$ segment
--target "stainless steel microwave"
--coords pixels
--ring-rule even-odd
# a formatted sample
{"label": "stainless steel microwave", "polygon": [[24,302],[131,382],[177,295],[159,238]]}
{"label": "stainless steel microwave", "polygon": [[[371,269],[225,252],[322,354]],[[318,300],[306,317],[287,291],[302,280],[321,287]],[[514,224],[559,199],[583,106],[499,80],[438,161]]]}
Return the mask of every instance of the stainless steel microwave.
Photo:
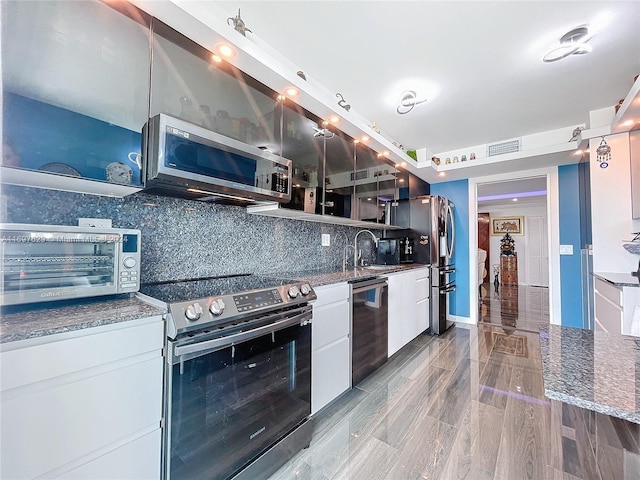
{"label": "stainless steel microwave", "polygon": [[185,121],[161,113],[149,120],[143,133],[144,144],[143,181],[146,192],[193,198],[200,200],[234,203],[250,203],[256,200],[287,202],[291,200],[291,161],[255,146],[247,144]]}
{"label": "stainless steel microwave", "polygon": [[101,228],[20,224],[0,224],[0,253],[2,264],[2,274],[0,278],[0,305],[13,305],[134,292],[138,291],[140,284],[141,231],[133,229]]}

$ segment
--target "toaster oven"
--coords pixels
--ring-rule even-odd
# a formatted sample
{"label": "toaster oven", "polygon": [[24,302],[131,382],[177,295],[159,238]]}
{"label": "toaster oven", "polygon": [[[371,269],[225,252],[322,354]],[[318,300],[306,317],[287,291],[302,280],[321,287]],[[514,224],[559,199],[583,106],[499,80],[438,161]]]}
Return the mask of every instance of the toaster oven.
{"label": "toaster oven", "polygon": [[129,229],[17,224],[0,224],[0,252],[2,268],[0,280],[0,306],[13,305],[135,292],[140,288],[140,263],[141,235],[139,230]]}

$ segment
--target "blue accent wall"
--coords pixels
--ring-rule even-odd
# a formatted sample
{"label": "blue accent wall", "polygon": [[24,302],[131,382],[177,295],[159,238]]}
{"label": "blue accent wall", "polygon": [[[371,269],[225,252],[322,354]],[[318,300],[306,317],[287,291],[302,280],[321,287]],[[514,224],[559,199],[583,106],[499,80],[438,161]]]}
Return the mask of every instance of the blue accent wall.
{"label": "blue accent wall", "polygon": [[456,270],[455,276],[456,286],[456,291],[451,294],[450,301],[450,314],[462,317],[470,317],[470,300],[469,267],[470,260],[469,253],[469,208],[468,179],[432,184],[429,191],[433,195],[440,195],[446,197],[455,204],[454,215],[456,233],[453,259]]}
{"label": "blue accent wall", "polygon": [[560,245],[573,245],[573,255],[560,255],[561,319],[561,325],[582,328],[583,324],[581,283],[580,238],[580,207],[579,184],[579,169],[578,164],[558,166]]}

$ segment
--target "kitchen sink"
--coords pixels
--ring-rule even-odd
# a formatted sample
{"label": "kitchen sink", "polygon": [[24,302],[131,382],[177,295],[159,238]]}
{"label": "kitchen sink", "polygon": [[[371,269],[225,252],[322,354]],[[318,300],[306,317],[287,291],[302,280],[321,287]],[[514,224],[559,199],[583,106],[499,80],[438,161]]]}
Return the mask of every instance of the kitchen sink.
{"label": "kitchen sink", "polygon": [[379,270],[383,271],[386,270],[397,269],[399,265],[371,265],[363,267],[364,269],[375,270]]}

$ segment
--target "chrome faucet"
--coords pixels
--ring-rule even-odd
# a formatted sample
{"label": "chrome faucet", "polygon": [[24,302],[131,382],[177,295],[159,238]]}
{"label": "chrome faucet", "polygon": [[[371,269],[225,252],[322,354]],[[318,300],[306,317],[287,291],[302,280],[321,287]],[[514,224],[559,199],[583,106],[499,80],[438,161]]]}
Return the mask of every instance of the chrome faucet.
{"label": "chrome faucet", "polygon": [[[354,246],[350,244],[346,244],[343,250],[343,263],[342,265],[343,269],[343,273],[347,272],[346,271],[347,263],[347,252],[349,248],[354,248],[354,252],[355,251],[355,247]],[[356,266],[354,262],[354,269],[355,267]]]}
{"label": "chrome faucet", "polygon": [[356,267],[358,261],[361,257],[362,252],[358,251],[357,244],[358,237],[360,234],[365,232],[370,234],[374,240],[375,245],[377,246],[378,244],[378,238],[369,230],[364,229],[357,232],[354,239],[354,267]]}

